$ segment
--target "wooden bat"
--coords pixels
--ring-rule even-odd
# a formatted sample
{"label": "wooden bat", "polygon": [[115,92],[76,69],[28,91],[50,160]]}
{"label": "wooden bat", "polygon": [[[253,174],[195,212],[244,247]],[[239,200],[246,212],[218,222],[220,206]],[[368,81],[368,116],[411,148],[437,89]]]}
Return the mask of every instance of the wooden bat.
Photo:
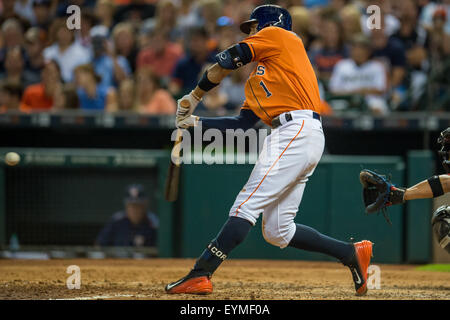
{"label": "wooden bat", "polygon": [[181,152],[182,130],[178,128],[176,134],[176,139],[171,154],[171,158],[166,179],[165,188],[165,199],[170,202],[173,202],[177,200],[178,194],[179,179],[181,163],[182,163],[180,152]]}

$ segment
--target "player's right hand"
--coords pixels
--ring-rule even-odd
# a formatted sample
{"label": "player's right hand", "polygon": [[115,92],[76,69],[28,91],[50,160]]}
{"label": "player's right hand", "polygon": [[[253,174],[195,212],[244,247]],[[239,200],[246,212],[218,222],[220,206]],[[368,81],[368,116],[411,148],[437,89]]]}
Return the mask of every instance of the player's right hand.
{"label": "player's right hand", "polygon": [[192,114],[200,101],[192,92],[188,94],[187,94],[177,101],[177,105],[176,122],[177,123],[187,118],[192,115]]}
{"label": "player's right hand", "polygon": [[192,126],[193,127],[197,126],[199,121],[199,117],[198,116],[190,115],[190,116],[179,121],[177,119],[176,123],[176,127],[182,129],[187,129],[187,128]]}

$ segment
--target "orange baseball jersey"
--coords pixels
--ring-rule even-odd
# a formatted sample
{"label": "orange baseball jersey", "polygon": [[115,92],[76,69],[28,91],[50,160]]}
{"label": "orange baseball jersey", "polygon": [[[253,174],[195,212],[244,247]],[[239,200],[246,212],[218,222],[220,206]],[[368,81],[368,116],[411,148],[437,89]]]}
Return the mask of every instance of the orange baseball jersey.
{"label": "orange baseball jersey", "polygon": [[285,112],[297,110],[307,109],[320,113],[321,103],[317,79],[301,39],[294,33],[278,27],[271,26],[263,29],[242,41],[248,45],[252,53],[252,62],[257,60],[258,64],[245,84],[245,94],[246,98],[242,108],[249,108],[266,124],[270,125],[273,118]]}

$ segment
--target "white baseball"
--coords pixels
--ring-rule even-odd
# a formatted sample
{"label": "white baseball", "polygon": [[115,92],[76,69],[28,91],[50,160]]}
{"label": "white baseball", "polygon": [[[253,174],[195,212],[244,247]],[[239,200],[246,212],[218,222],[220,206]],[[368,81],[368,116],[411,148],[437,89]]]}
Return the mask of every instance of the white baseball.
{"label": "white baseball", "polygon": [[5,159],[5,163],[10,166],[14,166],[18,164],[20,162],[20,158],[19,154],[18,154],[14,152],[10,152],[6,154]]}

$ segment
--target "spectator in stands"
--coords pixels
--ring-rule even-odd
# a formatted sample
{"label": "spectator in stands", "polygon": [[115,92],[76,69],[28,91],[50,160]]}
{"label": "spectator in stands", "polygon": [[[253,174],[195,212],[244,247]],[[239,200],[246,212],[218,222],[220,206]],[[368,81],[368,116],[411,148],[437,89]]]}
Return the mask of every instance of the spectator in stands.
{"label": "spectator in stands", "polygon": [[2,9],[0,17],[0,25],[3,25],[6,20],[12,19],[16,20],[21,26],[21,28],[25,29],[25,30],[30,27],[30,22],[15,11],[15,8],[16,0],[2,0]]}
{"label": "spectator in stands", "polygon": [[361,12],[357,6],[353,4],[348,4],[339,11],[339,15],[342,27],[343,34],[342,36],[345,43],[349,43],[354,36],[354,35],[358,34],[362,32],[361,23],[360,24],[361,18]]}
{"label": "spectator in stands", "polygon": [[21,84],[17,83],[13,83],[5,82],[0,87],[0,113],[4,113],[10,111],[16,110],[20,110],[20,101],[22,94],[22,88]]}
{"label": "spectator in stands", "polygon": [[120,83],[119,90],[119,95],[118,101],[119,99],[119,103],[118,105],[119,111],[135,111],[135,102],[136,94],[135,83],[133,79],[131,78],[127,78]]}
{"label": "spectator in stands", "polygon": [[0,78],[11,83],[21,84],[23,86],[27,86],[31,84],[36,83],[40,81],[39,76],[25,69],[25,63],[24,56],[22,52],[20,47],[16,47],[8,50],[6,54],[5,61],[5,71],[0,74]]}
{"label": "spectator in stands", "polygon": [[144,0],[131,0],[129,4],[118,6],[116,9],[114,17],[114,23],[116,24],[120,22],[125,21],[130,22],[137,30],[144,19],[152,18],[155,14],[155,5],[151,4]]}
{"label": "spectator in stands", "polygon": [[22,103],[28,110],[35,111],[44,111],[52,109],[55,100],[56,100],[60,97],[62,89],[62,84],[59,66],[55,61],[48,61],[42,71],[41,78],[41,83],[31,85],[26,88],[22,98]]}
{"label": "spectator in stands", "polygon": [[245,99],[245,84],[251,72],[254,67],[252,64],[248,64],[232,73],[222,81],[219,87],[220,93],[226,95],[228,104],[227,109],[235,110],[241,107]]}
{"label": "spectator in stands", "polygon": [[217,116],[221,116],[225,115],[227,111],[235,111],[235,106],[228,101],[228,96],[221,91],[220,91],[219,87],[215,87],[206,93],[198,105],[196,109],[197,112],[206,111]]}
{"label": "spectator in stands", "polygon": [[0,72],[4,72],[4,65],[7,51],[11,49],[19,47],[23,54],[26,52],[22,49],[23,41],[23,28],[19,21],[14,18],[10,18],[3,23],[1,27],[1,35],[2,37],[0,53]]}
{"label": "spectator in stands", "polygon": [[445,24],[449,17],[444,7],[440,7],[434,11],[432,28],[430,32],[430,40],[429,51],[431,68],[429,78],[430,88],[429,95],[431,95],[432,108],[443,111],[450,111],[450,82],[449,78],[450,70],[450,33],[445,32]]}
{"label": "spectator in stands", "polygon": [[358,35],[353,38],[351,49],[351,58],[342,60],[336,64],[329,83],[329,88],[332,93],[336,95],[360,95],[364,97],[364,100],[370,110],[375,114],[384,114],[388,112],[388,107],[384,96],[387,89],[387,81],[385,68],[382,63],[370,59],[371,53],[371,45],[369,39],[363,35]]}
{"label": "spectator in stands", "polygon": [[[36,23],[35,22],[35,16],[33,10],[33,0],[16,0],[14,4],[14,12],[20,16],[21,18],[26,20],[32,24]],[[4,0],[3,3],[5,2]]]}
{"label": "spectator in stands", "polygon": [[18,20],[14,18],[12,18],[5,21],[2,25],[3,47],[7,49],[23,45],[23,39],[24,29]]}
{"label": "spectator in stands", "polygon": [[131,69],[126,58],[116,54],[115,50],[112,47],[111,43],[108,42],[108,29],[104,26],[95,26],[90,31],[91,38],[93,57],[92,63],[94,67],[95,72],[103,78],[101,84],[106,87],[118,86],[119,83],[130,75]]}
{"label": "spectator in stands", "polygon": [[89,64],[84,64],[75,68],[75,80],[77,87],[77,93],[80,104],[80,108],[84,110],[103,111],[107,111],[112,112],[117,110],[117,99],[115,89],[110,87],[109,88],[101,84],[101,77],[95,73],[94,68]]}
{"label": "spectator in stands", "polygon": [[188,53],[177,62],[169,88],[171,93],[176,96],[181,96],[189,92],[194,89],[197,83],[199,75],[203,67],[207,63],[215,63],[215,56],[216,52],[212,52],[208,47],[208,34],[204,28],[193,28],[190,32],[187,48],[188,48]]}
{"label": "spectator in stands", "polygon": [[427,32],[417,23],[418,13],[417,7],[413,0],[405,0],[399,3],[398,11],[400,13],[399,17],[401,24],[400,29],[392,36],[401,41],[406,51],[405,55],[406,57],[405,76],[401,84],[394,89],[392,93],[390,103],[393,110],[413,110],[417,108],[424,96],[426,89],[428,62],[427,64],[427,54],[424,46],[427,46]]}
{"label": "spectator in stands", "polygon": [[95,6],[95,4],[96,0],[60,0],[57,7],[56,11],[56,15],[59,17],[66,17],[67,15],[67,8],[72,5],[75,5],[83,9],[81,10],[84,11],[91,11]]}
{"label": "spectator in stands", "polygon": [[381,24],[381,28],[371,30],[371,39],[373,50],[373,57],[385,64],[385,67],[388,73],[390,87],[394,90],[403,83],[406,70],[406,62],[405,49],[403,43],[397,38],[388,36],[383,22]]}
{"label": "spectator in stands", "polygon": [[417,45],[422,47],[426,46],[427,37],[427,33],[425,29],[418,23],[418,10],[416,5],[413,0],[404,0],[400,2],[399,7],[400,16],[399,17],[401,24],[399,29],[393,36],[398,39],[401,40],[406,50],[414,47]]}
{"label": "spectator in stands", "polygon": [[148,197],[142,185],[134,184],[127,187],[126,193],[124,201],[125,207],[125,211],[120,211],[113,215],[112,219],[103,227],[96,240],[96,245],[103,246],[150,247],[157,245],[157,234],[159,226],[159,218],[153,213],[148,211],[149,201]]}
{"label": "spectator in stands", "polygon": [[199,9],[202,25],[206,30],[209,35],[214,35],[216,31],[217,25],[217,20],[222,14],[222,4],[220,0],[199,0]]}
{"label": "spectator in stands", "polygon": [[31,27],[25,34],[25,41],[24,45],[26,53],[28,59],[25,67],[29,72],[33,74],[36,79],[40,79],[40,75],[45,63],[44,62],[43,52],[44,46],[44,36],[41,30],[36,27]]}
{"label": "spectator in stands", "polygon": [[217,28],[216,37],[217,47],[217,51],[221,52],[231,46],[235,44],[239,39],[240,34],[233,20],[226,16],[222,16],[217,19]]}
{"label": "spectator in stands", "polygon": [[91,41],[90,32],[91,28],[95,25],[97,21],[94,15],[88,11],[82,11],[81,13],[80,30],[75,31],[75,41],[80,45],[85,48],[90,50],[91,48]]}
{"label": "spectator in stands", "polygon": [[179,40],[182,36],[182,31],[178,25],[177,20],[177,14],[178,9],[175,3],[171,0],[160,0],[157,4],[155,16],[143,22],[141,32],[145,34],[153,30],[157,30],[168,38],[170,42],[175,42]]}
{"label": "spectator in stands", "polygon": [[113,30],[112,35],[113,40],[116,54],[122,56],[126,58],[131,69],[133,73],[136,68],[136,61],[138,52],[136,40],[135,31],[132,24],[127,22],[123,22],[116,25]]}
{"label": "spectator in stands", "polygon": [[300,6],[296,6],[289,9],[292,19],[292,30],[301,38],[306,50],[308,51],[310,42],[311,36],[309,29],[309,11],[305,8]]}
{"label": "spectator in stands", "polygon": [[169,92],[161,88],[160,85],[159,79],[149,68],[142,68],[137,71],[136,78],[137,111],[142,113],[153,114],[175,114],[176,110],[176,105],[175,101],[169,93]]}
{"label": "spectator in stands", "polygon": [[397,90],[392,94],[390,103],[393,110],[400,111],[412,111],[422,109],[427,104],[426,97],[428,76],[427,72],[428,68],[427,57],[426,52],[422,46],[415,45],[409,49],[406,54],[407,60],[407,66],[405,78],[403,82],[402,90]]}
{"label": "spectator in stands", "polygon": [[52,17],[51,6],[51,1],[49,0],[32,0],[33,2],[33,11],[35,19],[34,18],[33,26],[37,27],[47,32],[50,26]]}
{"label": "spectator in stands", "polygon": [[431,56],[433,60],[441,60],[449,54],[450,44],[450,32],[445,32],[445,27],[446,21],[450,20],[450,15],[449,17],[443,7],[439,8],[439,7],[433,12],[433,17],[432,24],[430,29],[430,39],[429,48]]}
{"label": "spectator in stands", "polygon": [[54,99],[53,100],[53,106],[52,110],[72,110],[79,109],[79,100],[77,94],[76,87],[72,84],[62,84],[62,89],[59,94],[55,95]]}
{"label": "spectator in stands", "polygon": [[336,63],[348,56],[347,48],[344,46],[343,37],[343,31],[338,17],[333,14],[322,18],[319,47],[310,51],[309,54],[311,61],[316,68],[318,77],[323,81],[327,82],[329,79]]}
{"label": "spectator in stands", "polygon": [[95,16],[98,20],[99,21],[98,25],[101,25],[105,27],[111,32],[114,24],[114,22],[115,4],[113,0],[98,0],[95,7]]}
{"label": "spectator in stands", "polygon": [[91,58],[89,50],[74,41],[74,32],[67,28],[65,19],[60,18],[53,22],[50,32],[51,41],[52,45],[44,49],[43,55],[46,61],[55,60],[58,64],[61,70],[61,75],[64,82],[71,82],[73,79],[73,72],[76,67],[90,62]]}
{"label": "spectator in stands", "polygon": [[181,31],[185,31],[191,29],[191,28],[200,26],[200,22],[197,13],[197,1],[193,0],[181,0],[178,10],[177,21]]}
{"label": "spectator in stands", "polygon": [[149,39],[149,44],[139,52],[137,60],[137,68],[139,69],[145,67],[150,68],[158,77],[168,78],[173,72],[176,64],[183,54],[183,49],[180,44],[169,41],[169,36],[161,30],[156,29],[149,31],[148,35]]}
{"label": "spectator in stands", "polygon": [[[433,27],[435,16],[436,11],[444,11],[446,16],[450,18],[450,0],[443,0],[441,1],[431,1],[422,9],[420,17],[420,23],[428,32],[435,28]],[[445,19],[443,28],[446,34],[450,34],[450,19]]]}

